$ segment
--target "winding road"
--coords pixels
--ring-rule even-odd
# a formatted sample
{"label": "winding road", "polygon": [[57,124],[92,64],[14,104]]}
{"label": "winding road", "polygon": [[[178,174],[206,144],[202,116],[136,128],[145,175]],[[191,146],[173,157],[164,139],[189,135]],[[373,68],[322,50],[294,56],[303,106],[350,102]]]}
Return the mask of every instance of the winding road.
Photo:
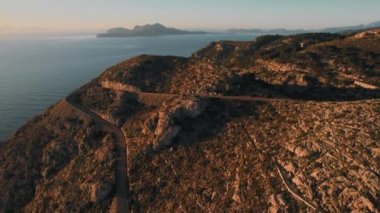
{"label": "winding road", "polygon": [[[62,100],[69,106],[85,116],[90,118],[94,120],[99,127],[106,131],[114,134],[116,141],[116,193],[115,197],[116,201],[115,211],[119,213],[125,212],[129,212],[129,203],[128,199],[129,195],[129,184],[127,172],[127,148],[126,137],[121,129],[111,122],[102,118],[95,112],[87,108],[76,103],[69,96]],[[294,101],[287,99],[281,99],[261,98],[255,97],[233,96],[221,96],[203,95],[197,97],[205,98],[226,100],[237,101]],[[155,93],[144,92],[140,92],[136,94],[140,97],[157,98],[168,98],[181,96],[177,94]],[[118,89],[112,88],[106,88],[116,90]],[[130,92],[127,90],[120,90],[123,91]]]}
{"label": "winding road", "polygon": [[[113,133],[116,138],[116,195],[115,197],[116,201],[115,212],[129,212],[129,184],[127,172],[127,149],[126,136],[123,131],[111,122],[102,118],[95,112],[83,106],[77,104],[68,97],[63,100],[65,102],[71,107],[88,117],[94,120],[98,126],[107,131]],[[248,102],[253,101],[272,102],[308,102],[304,100],[297,100],[285,98],[269,98],[245,96],[229,96],[207,95],[193,95],[196,97],[210,99],[214,99],[230,101]],[[152,102],[160,101],[175,97],[180,97],[180,94],[159,93],[147,92],[142,92],[130,91],[126,89],[122,89],[103,85],[102,88],[118,91],[130,92],[131,93],[136,94],[139,100],[148,100]],[[311,203],[305,200],[302,196],[295,193],[291,187],[287,184],[287,180],[282,173],[277,164],[276,163],[279,175],[284,183],[285,187],[298,199],[314,210],[319,209]],[[325,102],[330,102],[337,103],[336,101],[322,101]]]}
{"label": "winding road", "polygon": [[[254,96],[229,96],[219,95],[197,94],[191,94],[187,95],[201,98],[212,99],[231,101],[248,102],[257,101],[273,103],[278,102],[296,103],[305,102],[313,102],[334,103],[360,102],[362,101],[369,100],[371,99],[344,100],[304,100],[300,99],[282,98],[274,98]],[[157,92],[146,92],[131,90],[114,86],[107,84],[101,84],[101,87],[111,90],[118,91],[128,92],[137,95],[139,99],[148,99],[150,98],[154,100],[163,99],[168,99],[174,97],[179,97],[186,94],[163,93]]]}
{"label": "winding road", "polygon": [[[116,204],[115,211],[119,213],[125,212],[129,212],[129,184],[127,172],[127,148],[126,137],[121,129],[111,122],[102,118],[95,112],[87,108],[76,103],[69,96],[62,100],[64,102],[69,106],[85,116],[90,118],[94,120],[99,127],[106,131],[114,134],[116,141],[116,196],[115,194]],[[295,102],[294,100],[286,99],[280,99],[264,98],[256,97],[234,96],[224,96],[202,95],[196,97],[225,100],[238,101],[269,101],[271,102],[276,101],[280,101],[284,102],[291,101]],[[141,92],[137,92],[138,97],[159,98],[166,98],[177,97],[181,95],[175,94],[159,93]],[[105,88],[108,89],[131,92],[127,90],[122,90],[113,88]]]}
{"label": "winding road", "polygon": [[125,137],[122,131],[116,126],[112,123],[100,117],[99,115],[83,106],[77,104],[72,100],[68,97],[62,100],[71,107],[83,114],[87,117],[89,117],[94,120],[99,127],[106,131],[114,134],[116,141],[116,193],[115,197],[116,201],[115,212],[120,213],[129,212],[129,199],[128,201],[129,193],[129,185],[127,173],[127,163],[126,159],[127,159],[126,145],[127,145]]}
{"label": "winding road", "polygon": [[[263,97],[243,96],[232,96],[212,95],[207,95],[199,94],[201,95],[194,94],[195,98],[196,97],[211,99],[225,100],[232,101],[248,101],[246,102],[253,101],[274,102],[300,102],[300,101],[292,99],[284,98],[267,98]],[[162,97],[177,97],[182,96],[178,94],[162,93],[144,92],[140,92],[139,91],[138,96],[146,96],[155,97],[153,96]],[[123,90],[121,91],[129,92],[131,92],[127,90]],[[109,89],[113,89],[111,88],[106,88]]]}

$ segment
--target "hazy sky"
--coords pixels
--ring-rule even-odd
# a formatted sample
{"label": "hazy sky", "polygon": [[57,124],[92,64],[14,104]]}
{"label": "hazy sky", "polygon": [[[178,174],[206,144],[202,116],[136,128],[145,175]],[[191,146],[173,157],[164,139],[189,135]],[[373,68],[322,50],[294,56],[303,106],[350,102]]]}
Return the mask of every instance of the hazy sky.
{"label": "hazy sky", "polygon": [[275,28],[279,27],[292,28],[320,28],[330,26],[355,25],[380,20],[380,0],[0,0],[0,31],[10,31],[14,30],[23,31],[41,30],[58,31],[77,31],[105,29],[116,26],[131,27],[138,24],[154,23],[158,22],[170,26],[187,29],[213,29],[236,28]]}

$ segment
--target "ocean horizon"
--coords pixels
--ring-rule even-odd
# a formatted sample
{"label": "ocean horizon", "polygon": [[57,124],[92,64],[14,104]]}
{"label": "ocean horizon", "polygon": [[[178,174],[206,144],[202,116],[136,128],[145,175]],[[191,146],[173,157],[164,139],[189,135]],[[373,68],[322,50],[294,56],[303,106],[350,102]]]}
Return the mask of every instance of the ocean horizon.
{"label": "ocean horizon", "polygon": [[143,54],[180,56],[187,57],[197,50],[204,47],[212,41],[225,40],[238,40],[245,41],[255,39],[259,34],[211,34],[144,37],[120,38],[98,38],[94,35],[62,36],[23,37],[0,37],[0,141],[4,140],[29,120],[41,113],[49,106],[55,103],[73,91],[96,77],[109,67],[132,57]]}

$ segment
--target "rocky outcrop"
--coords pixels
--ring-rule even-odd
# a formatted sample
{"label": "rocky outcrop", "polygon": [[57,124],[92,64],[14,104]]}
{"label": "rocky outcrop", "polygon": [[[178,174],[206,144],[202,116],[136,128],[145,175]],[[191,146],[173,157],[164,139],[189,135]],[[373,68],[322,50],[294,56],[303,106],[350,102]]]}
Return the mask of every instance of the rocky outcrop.
{"label": "rocky outcrop", "polygon": [[130,85],[116,82],[110,81],[104,80],[106,81],[101,81],[101,85],[102,87],[107,89],[116,90],[132,92],[136,93],[138,92],[142,92],[137,87]]}
{"label": "rocky outcrop", "polygon": [[378,89],[378,87],[373,85],[369,84],[356,80],[354,82],[355,86],[356,85],[363,88],[368,89],[374,90]]}
{"label": "rocky outcrop", "polygon": [[206,106],[205,101],[199,98],[194,98],[182,96],[171,101],[163,103],[162,107],[159,109],[158,113],[154,113],[145,123],[145,127],[143,128],[142,132],[146,134],[154,131],[154,135],[157,137],[153,143],[153,146],[157,148],[158,147],[169,145],[181,129],[182,128],[180,124],[177,124],[175,120],[191,119],[196,117],[200,115]]}
{"label": "rocky outcrop", "polygon": [[66,146],[61,142],[55,141],[57,140],[53,140],[45,146],[43,150],[42,157],[42,164],[44,169],[41,171],[41,175],[45,178],[47,178],[51,175],[60,170],[61,168],[67,161],[70,156],[70,152],[68,151]]}
{"label": "rocky outcrop", "polygon": [[372,30],[369,30],[364,32],[358,33],[353,36],[354,39],[372,38],[376,37],[380,37],[380,29],[376,29]]}
{"label": "rocky outcrop", "polygon": [[112,183],[97,183],[91,185],[91,201],[95,203],[104,201],[106,199],[110,197],[112,192],[114,189],[114,184]]}
{"label": "rocky outcrop", "polygon": [[269,70],[271,70],[277,72],[291,72],[303,70],[294,64],[285,63],[281,63],[273,61],[268,61],[260,59],[259,59],[255,61],[257,64],[262,66]]}

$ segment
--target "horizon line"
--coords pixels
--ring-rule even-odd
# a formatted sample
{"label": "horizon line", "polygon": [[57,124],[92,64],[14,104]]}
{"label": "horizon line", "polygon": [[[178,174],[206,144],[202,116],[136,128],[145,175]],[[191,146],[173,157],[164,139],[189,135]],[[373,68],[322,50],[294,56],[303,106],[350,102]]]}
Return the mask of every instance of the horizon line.
{"label": "horizon line", "polygon": [[159,22],[154,22],[143,24],[136,24],[133,26],[119,26],[115,25],[112,27],[88,27],[90,28],[82,27],[69,28],[43,27],[19,27],[10,25],[6,25],[0,26],[0,35],[23,35],[32,34],[30,35],[39,34],[60,34],[58,33],[66,34],[83,33],[87,34],[94,33],[100,33],[110,29],[119,27],[128,29],[132,29],[136,26],[152,25],[157,24],[161,24],[167,27],[179,29],[184,30],[200,30],[212,32],[224,32],[228,30],[234,29],[241,30],[249,30],[253,29],[266,30],[282,29],[291,30],[309,30],[309,31],[325,29],[332,28],[344,27],[363,26],[373,23],[380,22],[380,18],[376,20],[366,23],[349,24],[337,26],[336,25],[332,26],[314,27],[307,28],[303,27],[256,27],[233,27],[233,26],[221,28],[217,27],[182,27],[166,25]]}

